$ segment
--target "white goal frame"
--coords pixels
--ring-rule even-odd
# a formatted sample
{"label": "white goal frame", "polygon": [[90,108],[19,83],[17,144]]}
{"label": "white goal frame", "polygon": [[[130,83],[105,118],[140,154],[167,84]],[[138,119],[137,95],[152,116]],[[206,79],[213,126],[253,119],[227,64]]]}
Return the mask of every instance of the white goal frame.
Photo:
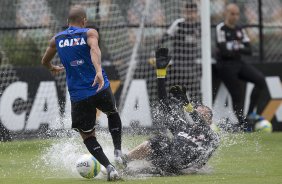
{"label": "white goal frame", "polygon": [[212,106],[212,75],[211,48],[211,33],[210,12],[210,0],[201,0],[201,11],[200,9],[201,15],[201,40],[202,60],[202,79],[201,86],[203,102],[206,105],[211,108]]}

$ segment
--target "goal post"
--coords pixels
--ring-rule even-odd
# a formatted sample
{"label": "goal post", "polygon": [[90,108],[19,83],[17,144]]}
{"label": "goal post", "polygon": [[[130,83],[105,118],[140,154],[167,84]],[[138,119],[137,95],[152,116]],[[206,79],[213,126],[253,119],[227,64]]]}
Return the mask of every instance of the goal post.
{"label": "goal post", "polygon": [[202,36],[201,40],[202,42],[201,46],[202,54],[202,68],[203,72],[202,79],[202,85],[201,87],[203,96],[202,96],[204,104],[210,107],[212,107],[212,84],[211,57],[211,33],[210,12],[210,0],[201,0],[201,26]]}

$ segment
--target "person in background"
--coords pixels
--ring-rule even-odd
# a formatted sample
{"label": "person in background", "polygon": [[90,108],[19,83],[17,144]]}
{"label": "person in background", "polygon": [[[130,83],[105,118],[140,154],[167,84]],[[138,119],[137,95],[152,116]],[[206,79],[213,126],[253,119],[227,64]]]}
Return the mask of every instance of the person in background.
{"label": "person in background", "polygon": [[165,47],[164,45],[167,43],[172,43],[172,63],[173,67],[169,68],[167,77],[168,81],[168,86],[178,85],[183,86],[186,88],[193,102],[201,104],[202,100],[201,85],[202,70],[200,61],[201,55],[201,28],[199,16],[198,14],[199,10],[198,6],[195,0],[189,0],[185,2],[182,8],[182,17],[175,20],[170,26],[162,37],[159,43],[158,42],[158,47]]}
{"label": "person in background", "polygon": [[[216,44],[217,48],[216,55],[217,62],[216,67],[218,75],[221,79],[227,88],[232,97],[233,107],[234,110],[239,122],[239,128],[247,129],[251,129],[252,125],[251,123],[251,119],[256,116],[255,109],[258,103],[260,96],[262,92],[266,87],[266,83],[264,75],[257,69],[251,65],[247,63],[242,59],[242,55],[251,55],[252,51],[251,47],[250,40],[245,29],[237,25],[240,17],[240,11],[237,5],[232,3],[227,5],[225,12],[225,18],[224,22],[219,23],[216,27]],[[247,123],[245,117],[243,113],[244,100],[242,97],[241,81],[247,82],[251,82],[255,85],[253,90],[251,94],[250,105],[248,110]]]}

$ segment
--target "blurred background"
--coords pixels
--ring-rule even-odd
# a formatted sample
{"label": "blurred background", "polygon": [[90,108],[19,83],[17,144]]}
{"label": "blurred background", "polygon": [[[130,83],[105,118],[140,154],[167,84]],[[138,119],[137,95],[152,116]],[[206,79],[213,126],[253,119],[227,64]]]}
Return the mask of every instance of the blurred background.
{"label": "blurred background", "polygon": [[[64,0],[60,1],[46,0],[0,0],[1,7],[0,12],[1,18],[0,22],[1,40],[1,49],[9,59],[11,64],[18,65],[38,65],[47,42],[55,32],[62,30],[66,25],[66,19],[69,7],[78,4],[85,6],[89,17],[89,21],[102,26],[101,31],[102,35],[106,28],[105,24],[110,30],[112,26],[120,25],[115,29],[121,29],[126,27],[127,32],[133,32],[138,27],[141,20],[142,8],[144,8],[144,1],[120,0],[84,0],[80,1],[76,0]],[[215,25],[223,20],[224,9],[227,3],[233,2],[238,4],[241,10],[241,25],[247,28],[250,37],[254,48],[254,53],[252,59],[253,62],[281,62],[280,58],[281,56],[280,48],[281,42],[282,11],[281,0],[211,0],[211,14],[212,38],[214,38]],[[146,24],[150,25],[148,29],[153,28],[150,32],[155,36],[159,36],[179,15],[177,12],[179,8],[176,4],[182,3],[166,0],[155,0],[149,9],[150,19],[146,20]],[[134,43],[134,35],[127,34],[128,45]],[[112,50],[109,48],[103,48],[104,56],[107,49]],[[174,9],[168,9],[173,3]],[[4,57],[2,52],[1,59],[2,63]],[[166,12],[166,10],[174,11],[176,12]]]}
{"label": "blurred background", "polygon": [[[156,99],[156,83],[154,67],[149,64],[159,41],[172,23],[177,19],[183,17],[182,11],[183,3],[188,1],[159,0],[59,0],[0,0],[0,95],[4,94],[5,90],[13,83],[17,81],[26,81],[28,85],[28,93],[26,101],[16,96],[12,104],[12,115],[18,116],[25,113],[24,124],[12,131],[25,132],[28,123],[28,119],[35,99],[38,87],[42,81],[54,80],[57,88],[57,97],[59,102],[60,114],[65,114],[67,103],[67,99],[64,73],[58,76],[51,76],[41,65],[41,59],[50,39],[58,32],[67,28],[67,17],[69,8],[75,5],[81,5],[86,9],[88,18],[88,27],[96,28],[100,35],[100,47],[102,51],[102,63],[111,80],[117,81],[115,93],[117,99],[124,103],[126,96],[122,93],[122,87],[128,79],[130,83],[133,79],[145,79],[147,88],[149,101]],[[282,27],[282,0],[210,0],[211,48],[212,57],[214,57],[215,43],[215,26],[223,20],[225,6],[229,3],[236,3],[240,8],[241,14],[240,25],[245,27],[250,38],[253,49],[253,55],[247,57],[246,61],[254,64],[263,69],[266,65],[276,64],[266,71],[267,75],[281,75],[281,71]],[[201,79],[203,62],[195,60],[194,65],[184,71],[180,70],[174,78],[177,82],[181,82],[183,76],[189,79],[193,86]],[[201,59],[201,44],[199,40],[189,55],[195,55]],[[0,125],[4,129],[9,124],[13,123],[13,119],[2,120],[0,115],[0,122],[5,125]],[[201,0],[196,0],[198,7],[197,11],[199,18],[201,15]],[[130,68],[131,60],[137,60],[136,66]],[[6,114],[4,103],[0,113]],[[53,63],[60,64],[60,60],[56,57]],[[216,89],[212,89],[212,96],[216,95]],[[275,73],[268,72],[273,68],[277,69]],[[132,76],[128,76],[129,68],[132,72]],[[130,86],[125,86],[125,94]],[[46,103],[43,110],[48,111]],[[282,129],[281,123],[279,124],[277,129]],[[138,51],[134,56],[134,47]],[[200,33],[201,26],[196,27]],[[213,80],[214,86],[218,86]]]}

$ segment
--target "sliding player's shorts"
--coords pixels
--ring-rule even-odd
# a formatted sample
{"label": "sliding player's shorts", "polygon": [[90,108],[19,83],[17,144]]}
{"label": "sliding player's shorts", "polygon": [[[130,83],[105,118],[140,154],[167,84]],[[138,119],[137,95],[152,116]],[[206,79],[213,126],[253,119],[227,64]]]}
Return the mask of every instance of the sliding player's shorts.
{"label": "sliding player's shorts", "polygon": [[184,169],[185,169],[189,167],[193,161],[194,161],[199,157],[199,153],[200,153],[197,145],[190,140],[186,138],[182,135],[181,134],[177,134],[170,140],[168,137],[161,135],[156,136],[150,139],[149,142],[152,150],[152,154],[150,156],[149,160],[152,161],[152,164],[167,173],[175,174],[179,174],[183,168]]}
{"label": "sliding player's shorts", "polygon": [[171,142],[169,138],[167,136],[163,135],[158,135],[154,137],[150,139],[149,138],[149,143],[152,150],[152,153],[150,154],[149,161],[151,161],[154,166],[162,170],[163,171],[173,173],[173,169],[174,170],[170,165],[171,165],[171,160],[172,160],[170,152]]}

